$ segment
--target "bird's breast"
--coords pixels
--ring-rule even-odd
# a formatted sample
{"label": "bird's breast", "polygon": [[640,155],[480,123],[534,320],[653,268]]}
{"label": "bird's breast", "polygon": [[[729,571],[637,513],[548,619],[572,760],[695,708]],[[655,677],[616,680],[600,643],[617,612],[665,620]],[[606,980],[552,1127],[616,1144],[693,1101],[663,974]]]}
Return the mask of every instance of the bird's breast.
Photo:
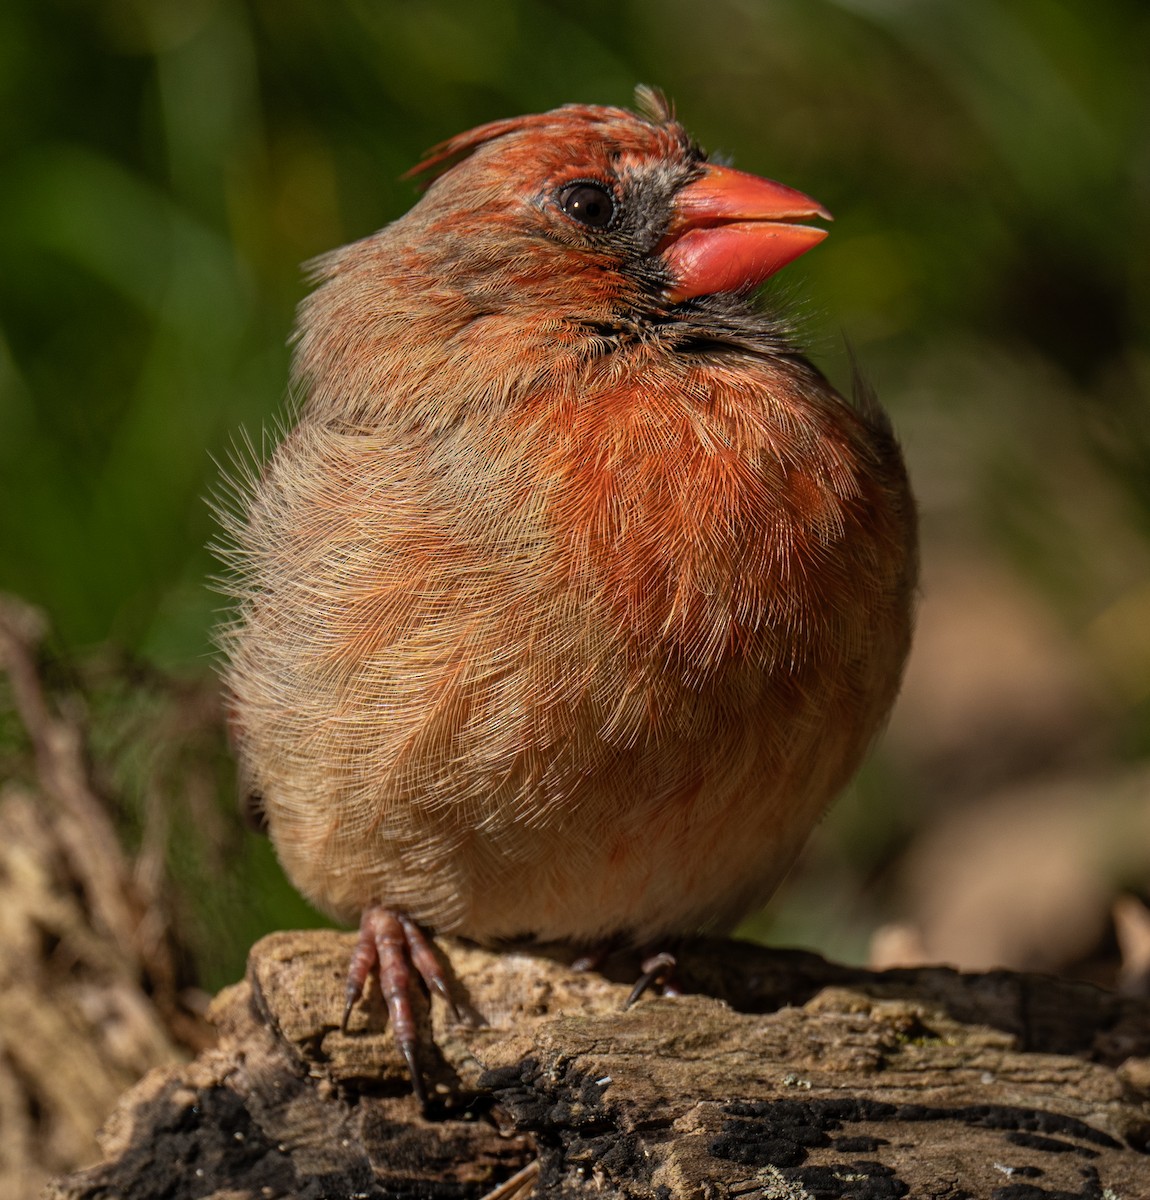
{"label": "bird's breast", "polygon": [[866,478],[850,440],[825,411],[793,405],[784,412],[766,382],[759,390],[723,387],[722,382],[690,376],[673,381],[630,381],[585,397],[548,422],[549,445],[538,453],[545,485],[543,517],[550,531],[554,572],[620,636],[629,640],[645,656],[698,676],[752,659],[764,666],[795,661],[815,649],[820,630],[835,630],[859,608],[843,582],[851,575],[849,560],[866,543]]}

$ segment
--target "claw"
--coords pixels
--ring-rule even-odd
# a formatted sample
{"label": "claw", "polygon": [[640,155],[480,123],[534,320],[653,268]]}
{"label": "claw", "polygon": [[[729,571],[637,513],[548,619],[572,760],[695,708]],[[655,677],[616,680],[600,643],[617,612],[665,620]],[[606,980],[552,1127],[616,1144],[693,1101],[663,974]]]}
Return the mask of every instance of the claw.
{"label": "claw", "polygon": [[680,995],[680,989],[674,981],[674,972],[677,965],[676,957],[668,952],[661,952],[646,959],[641,966],[642,974],[635,984],[623,1006],[626,1012],[641,996],[653,986],[660,985],[665,995]]}
{"label": "claw", "polygon": [[414,1037],[404,1038],[397,1033],[396,1037],[401,1052],[406,1062],[411,1080],[413,1094],[425,1114],[428,1107],[428,1095],[422,1071],[417,1056],[417,1042]]}

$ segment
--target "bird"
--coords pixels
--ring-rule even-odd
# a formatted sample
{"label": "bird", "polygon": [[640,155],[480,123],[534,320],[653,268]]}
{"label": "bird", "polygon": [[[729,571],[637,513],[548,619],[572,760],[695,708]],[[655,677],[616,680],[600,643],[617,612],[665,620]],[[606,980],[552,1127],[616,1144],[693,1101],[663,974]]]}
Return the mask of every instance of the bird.
{"label": "bird", "polygon": [[431,938],[451,934],[490,946],[531,943],[654,948],[691,933],[728,930],[771,896],[824,811],[853,775],[893,706],[910,644],[917,573],[916,510],[893,426],[865,384],[842,396],[798,348],[790,319],[759,295],[764,280],[824,239],[829,212],[800,191],[708,159],[661,92],[641,86],[634,109],[583,104],[492,122],[442,142],[411,173],[424,187],[411,209],[375,233],[315,260],[294,333],[290,420],[272,454],[240,481],[226,522],[235,611],[222,634],[228,704],[241,776],[295,888],[332,919],[360,927],[348,975],[346,1018],[375,974],[419,1098],[425,1101],[410,994],[418,978],[450,1000]]}

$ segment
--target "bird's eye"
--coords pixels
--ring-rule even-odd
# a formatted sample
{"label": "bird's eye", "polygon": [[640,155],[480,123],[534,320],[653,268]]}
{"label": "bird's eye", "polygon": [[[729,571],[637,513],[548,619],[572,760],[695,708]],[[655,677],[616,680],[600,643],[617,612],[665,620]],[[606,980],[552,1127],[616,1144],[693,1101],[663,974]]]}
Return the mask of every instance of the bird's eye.
{"label": "bird's eye", "polygon": [[595,229],[605,229],[611,225],[615,217],[616,207],[614,198],[607,188],[599,184],[583,181],[565,186],[560,192],[558,197],[560,206],[564,212],[578,222]]}

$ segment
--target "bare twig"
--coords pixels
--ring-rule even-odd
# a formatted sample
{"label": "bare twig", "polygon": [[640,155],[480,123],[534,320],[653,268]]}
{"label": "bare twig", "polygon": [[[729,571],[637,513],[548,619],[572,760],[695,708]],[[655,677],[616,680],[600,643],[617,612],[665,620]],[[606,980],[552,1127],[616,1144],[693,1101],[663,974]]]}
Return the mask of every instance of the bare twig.
{"label": "bare twig", "polygon": [[539,1171],[539,1159],[534,1159],[502,1183],[484,1195],[480,1200],[525,1200],[533,1194]]}
{"label": "bare twig", "polygon": [[155,987],[155,1000],[164,1008],[174,1008],[175,966],[169,941],[155,935],[154,920],[147,920],[156,905],[146,903],[107,809],[91,780],[82,729],[59,712],[46,692],[37,661],[46,625],[35,609],[11,597],[0,597],[0,667],[8,675],[14,706],[31,744],[40,793],[52,809],[52,822],[69,871],[82,890],[95,928],[106,937],[111,946]]}

